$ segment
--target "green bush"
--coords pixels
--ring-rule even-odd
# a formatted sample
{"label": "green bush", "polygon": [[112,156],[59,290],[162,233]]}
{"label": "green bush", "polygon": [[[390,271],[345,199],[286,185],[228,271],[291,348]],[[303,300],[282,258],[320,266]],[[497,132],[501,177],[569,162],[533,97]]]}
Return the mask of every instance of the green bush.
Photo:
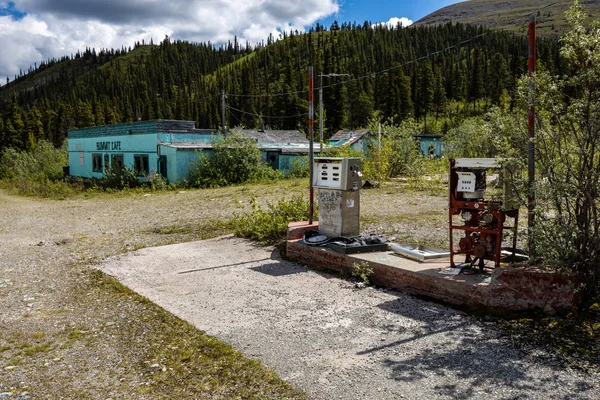
{"label": "green bush", "polygon": [[287,234],[287,227],[289,222],[296,221],[307,220],[309,212],[309,204],[302,196],[298,195],[290,199],[281,199],[276,203],[272,203],[268,202],[266,208],[261,208],[258,204],[255,199],[251,199],[252,210],[244,214],[236,214],[233,219],[234,231],[237,236],[248,238],[258,241],[261,244],[269,244],[276,243],[285,239]]}
{"label": "green bush", "polygon": [[[420,132],[420,126],[412,120],[407,120],[397,125],[392,123],[382,125],[381,146],[381,153],[379,153],[379,147],[376,141],[372,143],[371,147],[367,150],[369,160],[366,164],[364,170],[367,180],[372,175],[373,177],[381,180],[393,177],[404,176],[413,176],[421,173],[423,158],[420,153],[418,143],[413,134]],[[372,122],[370,128],[371,132],[378,132],[378,127]]]}
{"label": "green bush", "polygon": [[64,177],[63,167],[68,165],[68,152],[66,143],[59,148],[55,148],[50,142],[44,141],[39,141],[32,152],[22,151],[12,148],[8,148],[3,151],[0,160],[0,179],[25,179],[37,182],[42,182],[46,180],[57,181]]}
{"label": "green bush", "polygon": [[285,175],[281,171],[273,169],[272,167],[265,165],[261,165],[255,173],[250,182],[255,183],[271,182],[279,180],[285,178]]}
{"label": "green bush", "polygon": [[524,75],[519,82],[518,91],[524,104],[531,98],[532,87],[535,87],[536,108],[536,162],[537,176],[534,189],[536,196],[535,228],[530,232],[530,252],[534,259],[556,269],[583,276],[584,292],[591,297],[600,295],[600,122],[598,118],[600,111],[600,52],[600,21],[593,21],[588,28],[584,24],[588,18],[583,8],[576,2],[566,14],[571,29],[563,36],[560,54],[566,66],[565,74],[557,78],[542,70],[530,78]]}
{"label": "green bush", "polygon": [[310,174],[310,169],[308,157],[303,157],[295,159],[291,162],[291,167],[286,176],[288,178],[308,178]]}
{"label": "green bush", "polygon": [[120,190],[127,188],[135,188],[140,187],[144,184],[138,179],[134,170],[127,167],[123,167],[118,169],[114,168],[109,169],[104,172],[104,177],[98,181],[98,185],[105,190],[115,189]]}
{"label": "green bush", "polygon": [[74,187],[68,184],[64,179],[63,167],[68,165],[68,152],[66,142],[60,148],[56,148],[49,142],[40,140],[30,152],[9,148],[5,149],[0,155],[0,178],[7,187],[14,189],[20,194],[47,197],[66,197],[74,192]]}
{"label": "green bush", "polygon": [[202,153],[192,167],[190,175],[190,185],[197,187],[216,187],[250,182],[258,178],[261,174],[266,175],[265,171],[262,169],[261,154],[257,144],[251,139],[247,137],[239,130],[233,130],[227,136],[217,135],[212,143],[212,153],[210,156]]}

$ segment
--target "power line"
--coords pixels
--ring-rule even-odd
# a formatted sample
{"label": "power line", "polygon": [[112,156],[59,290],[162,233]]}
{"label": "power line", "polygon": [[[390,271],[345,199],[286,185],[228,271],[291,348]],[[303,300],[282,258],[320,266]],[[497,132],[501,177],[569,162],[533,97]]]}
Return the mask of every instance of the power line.
{"label": "power line", "polygon": [[[336,86],[363,79],[369,78],[404,67],[408,65],[416,63],[420,61],[437,55],[450,50],[461,46],[479,38],[489,34],[491,32],[489,31],[465,40],[453,45],[404,63],[400,65],[395,66],[376,72],[368,74],[355,78],[342,81],[324,86],[320,88],[327,88]],[[227,96],[238,97],[274,97],[291,95],[296,94],[303,94],[308,92],[308,90],[297,91],[274,94],[258,94],[254,95],[246,94],[226,94]]]}
{"label": "power line", "polygon": [[330,84],[322,87],[323,88],[327,88],[336,86],[356,81],[362,79],[369,78],[401,68],[406,66],[434,56],[447,51],[463,45],[468,43],[474,40],[484,36],[490,33],[490,31],[477,35],[471,38],[460,42],[455,45],[448,47],[418,58],[390,68],[373,73],[335,83]]}
{"label": "power line", "polygon": [[298,91],[282,93],[274,94],[260,94],[256,95],[242,94],[231,94],[227,93],[226,95],[228,96],[237,97],[274,97],[285,96],[295,94],[299,94],[308,92],[308,90],[301,90],[303,91]]}
{"label": "power line", "polygon": [[232,110],[248,115],[263,118],[277,119],[296,118],[306,116],[309,114],[307,113],[303,113],[294,115],[286,116],[269,116],[253,113],[247,112],[227,105],[226,108]]}

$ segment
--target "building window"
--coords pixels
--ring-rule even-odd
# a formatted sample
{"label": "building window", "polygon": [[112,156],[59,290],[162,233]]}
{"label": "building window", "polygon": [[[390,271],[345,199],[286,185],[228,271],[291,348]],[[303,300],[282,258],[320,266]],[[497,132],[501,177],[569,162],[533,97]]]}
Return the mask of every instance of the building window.
{"label": "building window", "polygon": [[92,171],[95,172],[102,172],[103,168],[102,167],[102,155],[100,154],[92,154]]}
{"label": "building window", "polygon": [[123,155],[121,154],[114,154],[111,156],[112,172],[120,174],[123,168]]}
{"label": "building window", "polygon": [[137,177],[138,176],[146,176],[148,173],[148,155],[134,155],[134,169]]}

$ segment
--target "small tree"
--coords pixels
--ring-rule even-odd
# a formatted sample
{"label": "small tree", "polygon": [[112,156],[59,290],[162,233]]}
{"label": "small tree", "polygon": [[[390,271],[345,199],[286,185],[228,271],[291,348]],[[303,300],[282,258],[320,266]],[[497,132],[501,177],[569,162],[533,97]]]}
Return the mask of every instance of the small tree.
{"label": "small tree", "polygon": [[213,150],[213,154],[209,156],[202,154],[193,167],[190,178],[190,183],[195,186],[206,187],[216,187],[242,183],[250,181],[259,173],[262,167],[260,151],[255,141],[247,137],[239,130],[234,130],[226,136],[218,135],[212,142]]}
{"label": "small tree", "polygon": [[[536,186],[537,204],[536,228],[532,233],[536,251],[546,264],[583,274],[588,293],[597,292],[599,288],[598,279],[600,275],[600,50],[600,22],[594,21],[589,28],[584,27],[585,13],[576,0],[566,15],[571,28],[562,39],[561,55],[568,69],[568,76],[554,77],[542,72],[536,76],[536,105],[538,113],[538,128],[536,134],[538,181]],[[527,78],[523,77],[520,86],[522,97],[527,98]]]}

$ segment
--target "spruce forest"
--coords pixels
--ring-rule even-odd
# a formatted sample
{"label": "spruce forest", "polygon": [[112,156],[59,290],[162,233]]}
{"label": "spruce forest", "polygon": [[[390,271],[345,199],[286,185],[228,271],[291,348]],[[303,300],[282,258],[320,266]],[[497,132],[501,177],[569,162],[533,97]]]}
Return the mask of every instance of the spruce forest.
{"label": "spruce forest", "polygon": [[[221,125],[221,92],[226,92],[226,126],[265,127],[272,129],[299,129],[306,132],[308,127],[308,66],[314,67],[315,102],[318,101],[318,87],[323,86],[325,137],[340,129],[364,128],[372,117],[391,124],[411,118],[424,123],[426,133],[446,133],[466,113],[477,116],[498,103],[510,108],[517,79],[527,71],[527,40],[525,36],[487,30],[482,27],[458,24],[401,28],[374,27],[366,24],[333,24],[329,29],[319,25],[305,33],[287,32],[278,40],[272,37],[260,45],[241,44],[236,40],[220,47],[211,44],[174,41],[167,37],[159,44],[136,43],[133,49],[89,49],[59,60],[47,60],[10,80],[0,88],[0,148],[32,149],[38,140],[45,139],[59,146],[66,137],[68,129],[150,119],[170,119],[193,120],[198,128],[218,129]],[[537,49],[539,66],[552,74],[561,74],[563,68],[559,56],[559,41],[554,38],[538,38]],[[427,121],[444,120],[436,132]]]}

